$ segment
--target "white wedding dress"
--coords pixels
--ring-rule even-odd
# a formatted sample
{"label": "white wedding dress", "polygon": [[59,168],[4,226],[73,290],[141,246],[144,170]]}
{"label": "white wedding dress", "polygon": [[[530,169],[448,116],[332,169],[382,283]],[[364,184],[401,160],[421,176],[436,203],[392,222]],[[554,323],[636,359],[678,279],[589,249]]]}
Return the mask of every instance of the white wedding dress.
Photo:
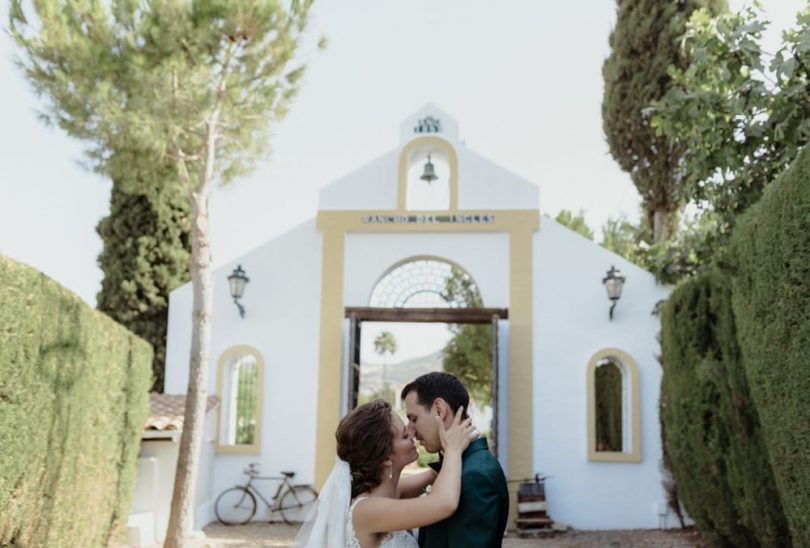
{"label": "white wedding dress", "polygon": [[[417,548],[418,544],[416,539],[409,531],[397,531],[387,533],[382,539],[378,548]],[[348,512],[346,528],[346,548],[361,548],[353,527],[353,511],[357,504],[369,497],[358,497],[351,505]]]}

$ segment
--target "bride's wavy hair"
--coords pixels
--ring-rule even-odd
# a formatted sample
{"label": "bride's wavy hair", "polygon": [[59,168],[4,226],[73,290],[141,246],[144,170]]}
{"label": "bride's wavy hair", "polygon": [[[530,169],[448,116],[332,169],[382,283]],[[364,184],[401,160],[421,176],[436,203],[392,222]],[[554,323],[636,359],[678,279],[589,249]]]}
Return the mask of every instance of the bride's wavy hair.
{"label": "bride's wavy hair", "polygon": [[337,449],[338,456],[350,465],[352,480],[352,498],[369,491],[381,483],[381,464],[391,454],[393,445],[392,412],[390,404],[383,400],[376,400],[357,407],[341,420],[336,431]]}

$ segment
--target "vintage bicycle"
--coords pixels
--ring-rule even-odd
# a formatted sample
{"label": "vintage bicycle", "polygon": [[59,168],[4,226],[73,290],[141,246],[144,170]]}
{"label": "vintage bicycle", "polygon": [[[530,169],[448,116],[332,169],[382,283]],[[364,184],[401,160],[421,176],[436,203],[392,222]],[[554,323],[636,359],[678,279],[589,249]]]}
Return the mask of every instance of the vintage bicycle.
{"label": "vintage bicycle", "polygon": [[[283,521],[289,524],[297,524],[303,522],[319,494],[309,485],[291,483],[296,472],[282,471],[280,476],[259,476],[258,463],[251,463],[243,472],[249,477],[246,485],[239,485],[225,490],[216,499],[214,508],[217,519],[225,525],[235,525],[248,523],[257,512],[257,495],[267,506],[270,519],[276,513],[280,514]],[[253,483],[261,480],[281,480],[271,500],[266,499]]]}

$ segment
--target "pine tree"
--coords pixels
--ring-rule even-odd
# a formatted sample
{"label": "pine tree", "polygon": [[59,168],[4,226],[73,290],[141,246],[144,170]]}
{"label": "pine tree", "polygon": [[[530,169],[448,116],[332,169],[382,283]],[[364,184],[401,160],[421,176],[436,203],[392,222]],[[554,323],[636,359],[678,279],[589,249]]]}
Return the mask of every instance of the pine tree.
{"label": "pine tree", "polygon": [[604,91],[602,106],[603,126],[611,153],[623,170],[629,173],[640,195],[647,222],[652,230],[654,242],[666,241],[671,237],[675,223],[674,214],[683,203],[682,182],[683,176],[678,169],[685,150],[676,142],[671,142],[664,136],[658,136],[650,124],[650,115],[644,110],[665,96],[672,84],[669,72],[670,65],[683,69],[688,63],[680,47],[680,39],[686,31],[686,23],[694,10],[704,7],[715,13],[727,8],[725,0],[617,0],[617,21],[609,40],[612,52],[603,65]]}
{"label": "pine tree", "polygon": [[[96,170],[116,181],[124,181],[148,195],[157,186],[173,188],[190,206],[191,252],[190,267],[193,293],[192,330],[186,408],[165,547],[184,546],[191,530],[207,394],[213,303],[212,261],[210,247],[208,201],[213,184],[225,184],[250,171],[257,160],[268,152],[268,133],[272,122],[284,117],[298,89],[305,65],[294,59],[313,0],[290,0],[288,9],[276,0],[172,0],[88,2],[34,1],[27,14],[20,0],[11,0],[8,29],[22,52],[19,64],[39,95],[46,97],[45,119],[88,144],[87,153]],[[168,163],[175,169],[176,178],[131,177],[132,168],[162,167]]]}

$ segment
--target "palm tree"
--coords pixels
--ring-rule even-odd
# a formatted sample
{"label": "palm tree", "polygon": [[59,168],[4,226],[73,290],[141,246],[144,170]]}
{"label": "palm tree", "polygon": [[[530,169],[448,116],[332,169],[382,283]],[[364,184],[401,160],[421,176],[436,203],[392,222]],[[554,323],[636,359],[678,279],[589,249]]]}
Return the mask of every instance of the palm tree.
{"label": "palm tree", "polygon": [[[383,357],[382,372],[382,391],[386,400],[389,400],[389,393],[386,380],[386,371],[387,363],[385,358],[386,354],[393,356],[397,350],[397,341],[393,334],[389,331],[383,331],[378,334],[374,341],[374,348],[376,353]],[[388,402],[393,404],[395,402]]]}

